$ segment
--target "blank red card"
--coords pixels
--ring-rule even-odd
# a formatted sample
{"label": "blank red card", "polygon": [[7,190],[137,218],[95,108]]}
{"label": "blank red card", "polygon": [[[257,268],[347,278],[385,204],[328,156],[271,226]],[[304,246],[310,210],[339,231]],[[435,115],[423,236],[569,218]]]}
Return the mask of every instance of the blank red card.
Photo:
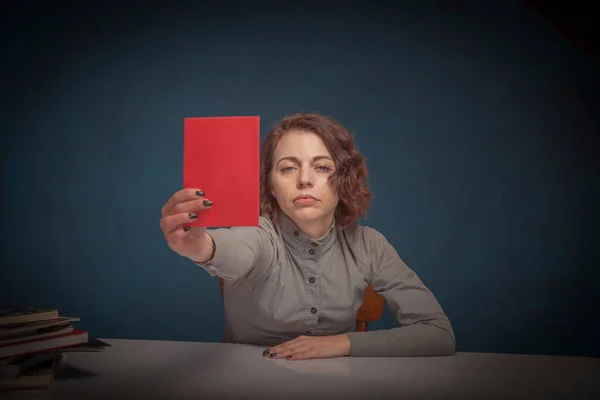
{"label": "blank red card", "polygon": [[188,225],[212,227],[259,226],[260,184],[259,178],[260,168],[260,124],[258,116],[230,117],[188,118],[184,119],[184,188],[198,188],[205,192],[205,197],[213,201],[213,205],[210,209],[198,212],[198,219]]}

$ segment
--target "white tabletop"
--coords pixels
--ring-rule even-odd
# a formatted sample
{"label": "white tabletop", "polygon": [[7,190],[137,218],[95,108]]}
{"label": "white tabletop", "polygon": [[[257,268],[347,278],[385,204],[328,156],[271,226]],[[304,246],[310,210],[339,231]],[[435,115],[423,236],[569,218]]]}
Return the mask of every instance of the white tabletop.
{"label": "white tabletop", "polygon": [[262,357],[263,347],[216,343],[102,339],[113,346],[100,353],[68,353],[67,366],[57,378],[52,389],[44,393],[12,393],[5,398],[92,399],[263,399],[316,399],[320,398],[349,399],[392,399],[471,398],[476,399],[499,398],[574,398],[600,399],[600,359],[580,357],[540,356],[497,354],[461,353],[448,357],[341,358],[297,361],[275,360]]}

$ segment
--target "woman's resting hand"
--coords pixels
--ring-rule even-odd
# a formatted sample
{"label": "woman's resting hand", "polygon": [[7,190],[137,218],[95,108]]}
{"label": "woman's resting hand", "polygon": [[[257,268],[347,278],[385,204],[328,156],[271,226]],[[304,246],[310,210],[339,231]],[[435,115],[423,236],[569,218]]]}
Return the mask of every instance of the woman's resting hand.
{"label": "woman's resting hand", "polygon": [[344,334],[329,336],[300,336],[292,340],[267,349],[263,352],[263,356],[276,359],[279,358],[286,358],[290,360],[297,360],[321,358],[329,358],[346,356],[350,355],[350,341],[348,335]]}

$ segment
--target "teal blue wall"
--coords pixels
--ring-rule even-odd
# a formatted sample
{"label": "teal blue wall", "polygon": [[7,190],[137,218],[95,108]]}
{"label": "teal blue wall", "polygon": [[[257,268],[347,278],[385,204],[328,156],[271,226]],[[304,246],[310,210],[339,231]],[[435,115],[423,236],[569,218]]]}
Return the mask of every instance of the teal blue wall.
{"label": "teal blue wall", "polygon": [[[130,8],[86,5],[64,10],[43,6],[29,12],[14,8],[3,19],[2,108],[1,301],[59,308],[62,314],[81,317],[80,325],[96,336],[173,340],[220,341],[223,327],[222,307],[217,280],[169,250],[159,229],[160,207],[182,184],[183,118],[223,115],[260,115],[263,139],[274,120],[302,109],[334,115],[355,134],[360,148],[367,157],[375,199],[365,223],[381,231],[434,292],[452,320],[460,351],[580,354],[600,356],[599,333],[592,318],[598,317],[600,190],[599,154],[600,68],[517,1],[474,2],[404,2],[378,10],[365,2],[341,8],[319,6],[312,9],[262,4],[250,6],[154,6]],[[372,328],[387,328],[396,325],[389,312]]]}

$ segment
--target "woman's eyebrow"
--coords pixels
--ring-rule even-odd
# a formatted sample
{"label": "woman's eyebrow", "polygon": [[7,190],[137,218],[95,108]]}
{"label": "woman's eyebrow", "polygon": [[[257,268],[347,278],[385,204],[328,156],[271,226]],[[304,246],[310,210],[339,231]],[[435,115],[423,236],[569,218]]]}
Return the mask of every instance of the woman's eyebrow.
{"label": "woman's eyebrow", "polygon": [[[285,160],[289,160],[297,164],[301,163],[299,159],[297,157],[291,156],[287,156],[280,158],[277,162],[277,164]],[[315,156],[311,161],[311,163],[324,159],[332,161],[334,160],[330,157],[325,155],[318,155],[320,156]]]}

